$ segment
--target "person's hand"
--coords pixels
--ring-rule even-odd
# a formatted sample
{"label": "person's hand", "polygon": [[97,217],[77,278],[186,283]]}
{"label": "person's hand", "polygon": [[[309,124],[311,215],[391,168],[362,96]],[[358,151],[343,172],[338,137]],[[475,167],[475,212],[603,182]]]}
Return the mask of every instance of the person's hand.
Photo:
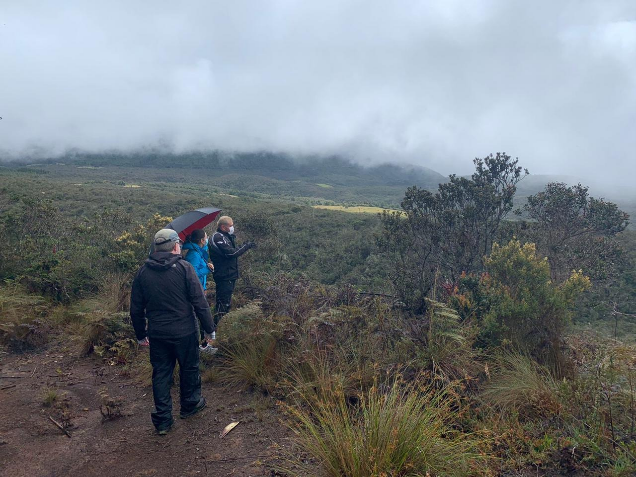
{"label": "person's hand", "polygon": [[248,247],[251,248],[257,248],[257,244],[254,242],[248,242]]}
{"label": "person's hand", "polygon": [[210,271],[214,271],[214,266],[212,262],[209,262],[208,261],[207,266]]}
{"label": "person's hand", "polygon": [[141,346],[149,346],[149,341],[148,337],[143,338],[145,339],[139,340],[138,341],[138,345]]}
{"label": "person's hand", "polygon": [[207,343],[211,345],[215,344],[215,339],[214,339],[212,334],[204,333],[204,338]]}

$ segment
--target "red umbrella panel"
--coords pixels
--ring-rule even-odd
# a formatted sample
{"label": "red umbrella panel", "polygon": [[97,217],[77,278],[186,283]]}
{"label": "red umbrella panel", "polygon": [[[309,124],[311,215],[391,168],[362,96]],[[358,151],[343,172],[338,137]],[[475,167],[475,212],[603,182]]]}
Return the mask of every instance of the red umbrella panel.
{"label": "red umbrella panel", "polygon": [[172,220],[166,227],[174,230],[178,233],[181,240],[185,240],[187,236],[195,230],[200,229],[213,222],[221,211],[221,209],[211,207],[207,207],[194,210],[180,216]]}

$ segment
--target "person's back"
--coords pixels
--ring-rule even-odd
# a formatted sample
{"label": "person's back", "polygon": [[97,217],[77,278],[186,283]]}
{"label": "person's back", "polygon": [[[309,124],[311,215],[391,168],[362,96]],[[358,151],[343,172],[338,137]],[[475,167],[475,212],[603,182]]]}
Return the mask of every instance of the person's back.
{"label": "person's back", "polygon": [[208,337],[214,331],[215,326],[200,283],[193,267],[181,257],[181,239],[173,229],[161,229],[155,236],[155,251],[150,255],[133,280],[131,295],[130,315],[139,345],[150,347],[150,362],[153,368],[152,380],[155,409],[151,414],[152,421],[159,434],[165,435],[173,426],[171,388],[175,366],[179,362],[180,418],[186,418],[195,414],[206,406],[206,401],[201,395],[201,381],[199,371],[198,333],[195,326],[195,314]]}
{"label": "person's back", "polygon": [[131,314],[136,314],[139,310],[144,309],[148,324],[148,336],[152,338],[173,337],[182,337],[195,331],[195,306],[208,308],[206,300],[197,300],[196,290],[191,289],[193,284],[188,278],[188,271],[186,267],[191,266],[179,255],[175,255],[169,252],[155,252],[149,256],[135,278],[135,284],[142,289],[143,293],[134,294],[131,298]]}

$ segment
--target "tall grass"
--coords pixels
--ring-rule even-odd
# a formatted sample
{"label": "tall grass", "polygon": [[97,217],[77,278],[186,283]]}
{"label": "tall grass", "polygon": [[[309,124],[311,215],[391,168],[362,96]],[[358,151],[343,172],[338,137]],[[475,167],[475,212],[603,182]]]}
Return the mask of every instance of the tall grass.
{"label": "tall grass", "polygon": [[13,282],[7,282],[4,286],[0,286],[0,345],[4,345],[15,351],[21,351],[38,348],[46,343],[48,338],[48,330],[45,323],[46,316],[51,312],[52,306],[49,301],[40,296],[29,294],[24,287]]}
{"label": "tall grass", "polygon": [[541,366],[535,361],[525,355],[514,353],[506,353],[499,357],[493,366],[492,377],[485,385],[481,397],[486,402],[501,410],[516,411],[526,414],[530,417],[538,415],[557,414],[561,411],[561,405],[558,394],[559,383],[553,377],[547,369]]}
{"label": "tall grass", "polygon": [[224,381],[229,384],[244,384],[257,387],[265,391],[271,391],[276,383],[276,375],[278,371],[277,343],[275,338],[267,334],[262,334],[259,339],[251,339],[228,346],[222,346],[221,351],[225,357],[223,361],[223,367],[220,373]]}
{"label": "tall grass", "polygon": [[387,389],[374,385],[369,391],[360,394],[358,403],[352,406],[342,389],[318,399],[308,399],[305,407],[290,407],[290,412],[299,421],[296,430],[301,447],[310,455],[313,461],[309,464],[299,459],[294,464],[299,470],[287,471],[294,475],[302,476],[315,475],[332,477],[411,476],[437,475],[458,476],[472,475],[482,459],[476,451],[477,439],[453,429],[451,425],[453,414],[444,393],[436,392],[429,389],[420,390],[415,385],[406,385],[396,379]]}
{"label": "tall grass", "polygon": [[51,305],[44,297],[36,295],[29,294],[23,286],[13,283],[8,283],[0,287],[0,314],[3,322],[20,323],[38,317],[43,317],[50,311]]}

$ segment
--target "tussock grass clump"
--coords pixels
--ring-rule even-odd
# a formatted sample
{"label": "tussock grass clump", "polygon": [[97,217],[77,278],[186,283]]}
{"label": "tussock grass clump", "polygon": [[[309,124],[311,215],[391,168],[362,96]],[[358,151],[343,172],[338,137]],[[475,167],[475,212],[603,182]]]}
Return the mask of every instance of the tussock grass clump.
{"label": "tussock grass clump", "polygon": [[86,320],[83,335],[83,339],[82,354],[87,355],[94,353],[103,356],[105,351],[112,351],[117,358],[119,363],[124,364],[130,360],[135,347],[134,332],[128,314],[124,313],[109,313],[102,310],[97,310],[85,314]]}
{"label": "tussock grass clump", "polygon": [[500,410],[517,411],[530,417],[541,415],[555,415],[561,411],[561,405],[558,394],[559,384],[553,377],[547,369],[539,365],[532,359],[524,355],[515,353],[506,353],[499,357],[493,367],[491,378],[485,385],[481,398],[487,403],[494,406]]}
{"label": "tussock grass clump", "polygon": [[448,404],[445,394],[428,389],[419,389],[414,385],[406,385],[395,379],[385,390],[380,386],[374,386],[367,392],[360,394],[358,404],[353,406],[342,391],[317,399],[308,399],[306,407],[290,407],[291,414],[296,417],[299,423],[296,430],[301,446],[312,458],[312,463],[294,462],[301,471],[290,471],[292,475],[341,477],[345,475],[351,477],[437,475],[458,476],[475,475],[476,468],[483,460],[475,450],[477,443],[476,438],[454,430],[451,425],[454,415]]}
{"label": "tussock grass clump", "polygon": [[125,312],[129,311],[132,276],[128,273],[118,272],[109,272],[104,275],[100,291],[99,298],[100,307],[106,311],[111,312]]}
{"label": "tussock grass clump", "polygon": [[132,360],[124,365],[121,372],[122,376],[131,377],[135,383],[141,386],[150,386],[152,383],[152,366],[149,359],[149,352],[147,348],[145,349],[139,349]]}
{"label": "tussock grass clump", "polygon": [[208,368],[203,368],[201,371],[201,378],[202,382],[207,383],[215,383],[219,381],[221,377],[220,374],[220,368],[216,367],[212,367]]}
{"label": "tussock grass clump", "polygon": [[278,370],[277,364],[278,360],[276,340],[270,335],[264,334],[258,339],[252,339],[226,347],[220,348],[226,357],[222,372],[225,381],[229,384],[245,384],[263,389],[271,392],[275,385],[275,376]]}
{"label": "tussock grass clump", "polygon": [[9,283],[5,286],[0,288],[0,343],[17,352],[38,348],[47,342],[48,328],[44,320],[52,308],[48,300],[40,296],[29,294],[24,287],[14,283]]}
{"label": "tussock grass clump", "polygon": [[241,308],[227,314],[220,323],[217,333],[222,364],[222,368],[217,377],[229,384],[244,384],[257,387],[265,391],[272,391],[276,385],[281,369],[281,348],[285,346],[288,329],[291,325],[288,318],[275,315],[265,317],[260,307],[260,302],[256,301],[248,304]]}
{"label": "tussock grass clump", "polygon": [[61,396],[58,390],[48,387],[43,389],[41,396],[43,406],[50,407],[57,403]]}
{"label": "tussock grass clump", "polygon": [[[306,350],[308,351],[293,359],[289,358],[285,359],[285,375],[281,384],[285,391],[286,400],[301,408],[307,402],[319,402],[330,399],[333,395],[342,394],[350,402],[356,402],[361,389],[366,390],[372,386],[365,387],[365,382],[361,380],[355,361],[351,359],[346,359],[343,353],[337,351],[331,354],[324,350]],[[375,369],[370,381],[377,383],[379,370]]]}
{"label": "tussock grass clump", "polygon": [[43,317],[50,311],[51,305],[44,297],[36,295],[30,294],[21,286],[17,284],[9,282],[0,288],[0,314],[5,322],[19,322],[23,321],[26,315],[33,317]]}

